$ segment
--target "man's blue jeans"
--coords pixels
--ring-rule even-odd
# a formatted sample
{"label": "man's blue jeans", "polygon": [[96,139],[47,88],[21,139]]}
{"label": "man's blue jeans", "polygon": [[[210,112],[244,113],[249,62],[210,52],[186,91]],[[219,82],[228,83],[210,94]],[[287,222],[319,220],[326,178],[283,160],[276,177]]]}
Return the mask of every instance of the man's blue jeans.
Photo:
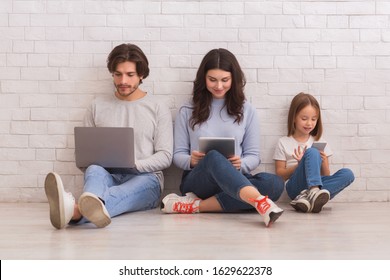
{"label": "man's blue jeans", "polygon": [[347,168],[343,168],[339,170],[334,174],[330,176],[321,176],[321,168],[322,160],[319,151],[313,148],[308,148],[305,153],[298,166],[286,184],[286,190],[289,197],[293,200],[303,190],[314,186],[318,186],[322,189],[329,190],[331,199],[354,181],[354,175],[351,170]]}
{"label": "man's blue jeans", "polygon": [[[157,207],[159,203],[161,191],[159,181],[155,174],[151,173],[140,173],[136,171],[132,174],[110,174],[107,170],[100,166],[96,165],[92,165],[87,168],[84,177],[84,192],[89,192],[94,194],[104,201],[107,210],[111,217],[119,215],[123,213],[130,212],[152,209]],[[88,221],[83,217],[78,223],[78,224],[86,222]]]}
{"label": "man's blue jeans", "polygon": [[222,155],[216,151],[209,151],[206,155],[191,171],[184,172],[180,188],[183,195],[188,192],[192,192],[202,199],[204,199],[215,196],[222,208],[226,212],[233,212],[252,209],[254,208],[240,199],[239,194],[240,190],[246,186],[253,186],[257,188],[262,195],[267,195],[271,200],[276,201],[282,194],[284,187],[284,183],[281,177],[267,173],[259,173],[255,175],[247,174],[243,174],[238,170]]}

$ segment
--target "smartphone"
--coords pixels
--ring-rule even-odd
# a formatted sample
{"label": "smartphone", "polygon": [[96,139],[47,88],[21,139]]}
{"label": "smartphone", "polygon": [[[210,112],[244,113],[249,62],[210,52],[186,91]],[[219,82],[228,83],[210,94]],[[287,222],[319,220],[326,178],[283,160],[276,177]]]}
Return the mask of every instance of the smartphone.
{"label": "smartphone", "polygon": [[325,151],[324,150],[327,144],[326,142],[313,142],[312,147],[313,148],[315,148],[321,151]]}

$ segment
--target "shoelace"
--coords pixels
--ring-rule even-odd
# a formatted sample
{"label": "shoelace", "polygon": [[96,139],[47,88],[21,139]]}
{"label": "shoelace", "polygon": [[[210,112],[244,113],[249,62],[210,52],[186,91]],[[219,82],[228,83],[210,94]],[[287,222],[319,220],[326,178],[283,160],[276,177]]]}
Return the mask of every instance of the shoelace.
{"label": "shoelace", "polygon": [[259,212],[264,215],[266,212],[271,206],[269,202],[267,201],[268,197],[269,196],[265,196],[265,197],[259,200],[257,199],[251,199],[250,197],[249,201],[257,203],[256,207]]}
{"label": "shoelace", "polygon": [[173,207],[173,211],[175,212],[187,214],[189,213],[193,213],[199,209],[199,207],[195,207],[193,206],[194,204],[197,200],[195,200],[190,203],[180,202],[178,202],[174,203]]}

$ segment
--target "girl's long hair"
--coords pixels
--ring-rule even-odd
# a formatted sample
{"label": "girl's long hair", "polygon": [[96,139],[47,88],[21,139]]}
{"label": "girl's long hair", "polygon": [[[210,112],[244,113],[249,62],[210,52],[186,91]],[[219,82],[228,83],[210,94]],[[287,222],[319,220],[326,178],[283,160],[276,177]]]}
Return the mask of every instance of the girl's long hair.
{"label": "girl's long hair", "polygon": [[240,123],[243,117],[243,107],[245,99],[244,90],[246,82],[245,76],[235,56],[230,51],[220,48],[218,49],[214,49],[208,52],[203,59],[196,74],[196,78],[193,84],[193,89],[192,98],[193,108],[192,115],[190,119],[190,125],[193,130],[196,125],[200,125],[204,122],[207,121],[210,115],[211,105],[213,98],[212,94],[207,90],[206,83],[206,76],[208,71],[214,69],[219,69],[231,73],[232,79],[232,85],[230,90],[225,94],[225,104],[228,114],[235,117],[235,122]]}
{"label": "girl's long hair", "polygon": [[316,141],[320,139],[322,135],[323,131],[323,127],[322,123],[320,106],[317,100],[312,95],[305,93],[301,92],[294,97],[291,103],[288,115],[288,136],[292,136],[295,132],[296,129],[295,124],[295,119],[298,113],[304,108],[309,105],[313,106],[317,110],[318,116],[317,122],[315,127],[310,133]]}

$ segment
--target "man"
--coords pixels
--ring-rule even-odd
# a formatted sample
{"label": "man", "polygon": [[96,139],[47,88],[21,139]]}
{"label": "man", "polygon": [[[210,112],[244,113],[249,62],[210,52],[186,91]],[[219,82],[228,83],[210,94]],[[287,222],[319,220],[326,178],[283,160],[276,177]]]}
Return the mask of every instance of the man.
{"label": "man", "polygon": [[138,46],[131,44],[121,44],[114,48],[109,55],[107,61],[108,70],[112,74],[115,90],[114,95],[98,98],[94,100],[87,112],[84,121],[84,126],[109,127],[133,127],[135,138],[136,167],[131,173],[111,174],[101,166],[93,165],[89,166],[85,172],[83,193],[76,204],[72,194],[64,191],[60,176],[53,172],[48,174],[45,181],[45,191],[50,205],[50,219],[53,226],[58,229],[64,228],[68,224],[81,224],[89,221],[101,228],[110,224],[111,218],[123,213],[151,209],[157,207],[163,187],[163,175],[162,170],[169,167],[172,160],[173,138],[172,118],[169,108],[139,88],[143,81],[149,74],[148,60],[143,52]]}

